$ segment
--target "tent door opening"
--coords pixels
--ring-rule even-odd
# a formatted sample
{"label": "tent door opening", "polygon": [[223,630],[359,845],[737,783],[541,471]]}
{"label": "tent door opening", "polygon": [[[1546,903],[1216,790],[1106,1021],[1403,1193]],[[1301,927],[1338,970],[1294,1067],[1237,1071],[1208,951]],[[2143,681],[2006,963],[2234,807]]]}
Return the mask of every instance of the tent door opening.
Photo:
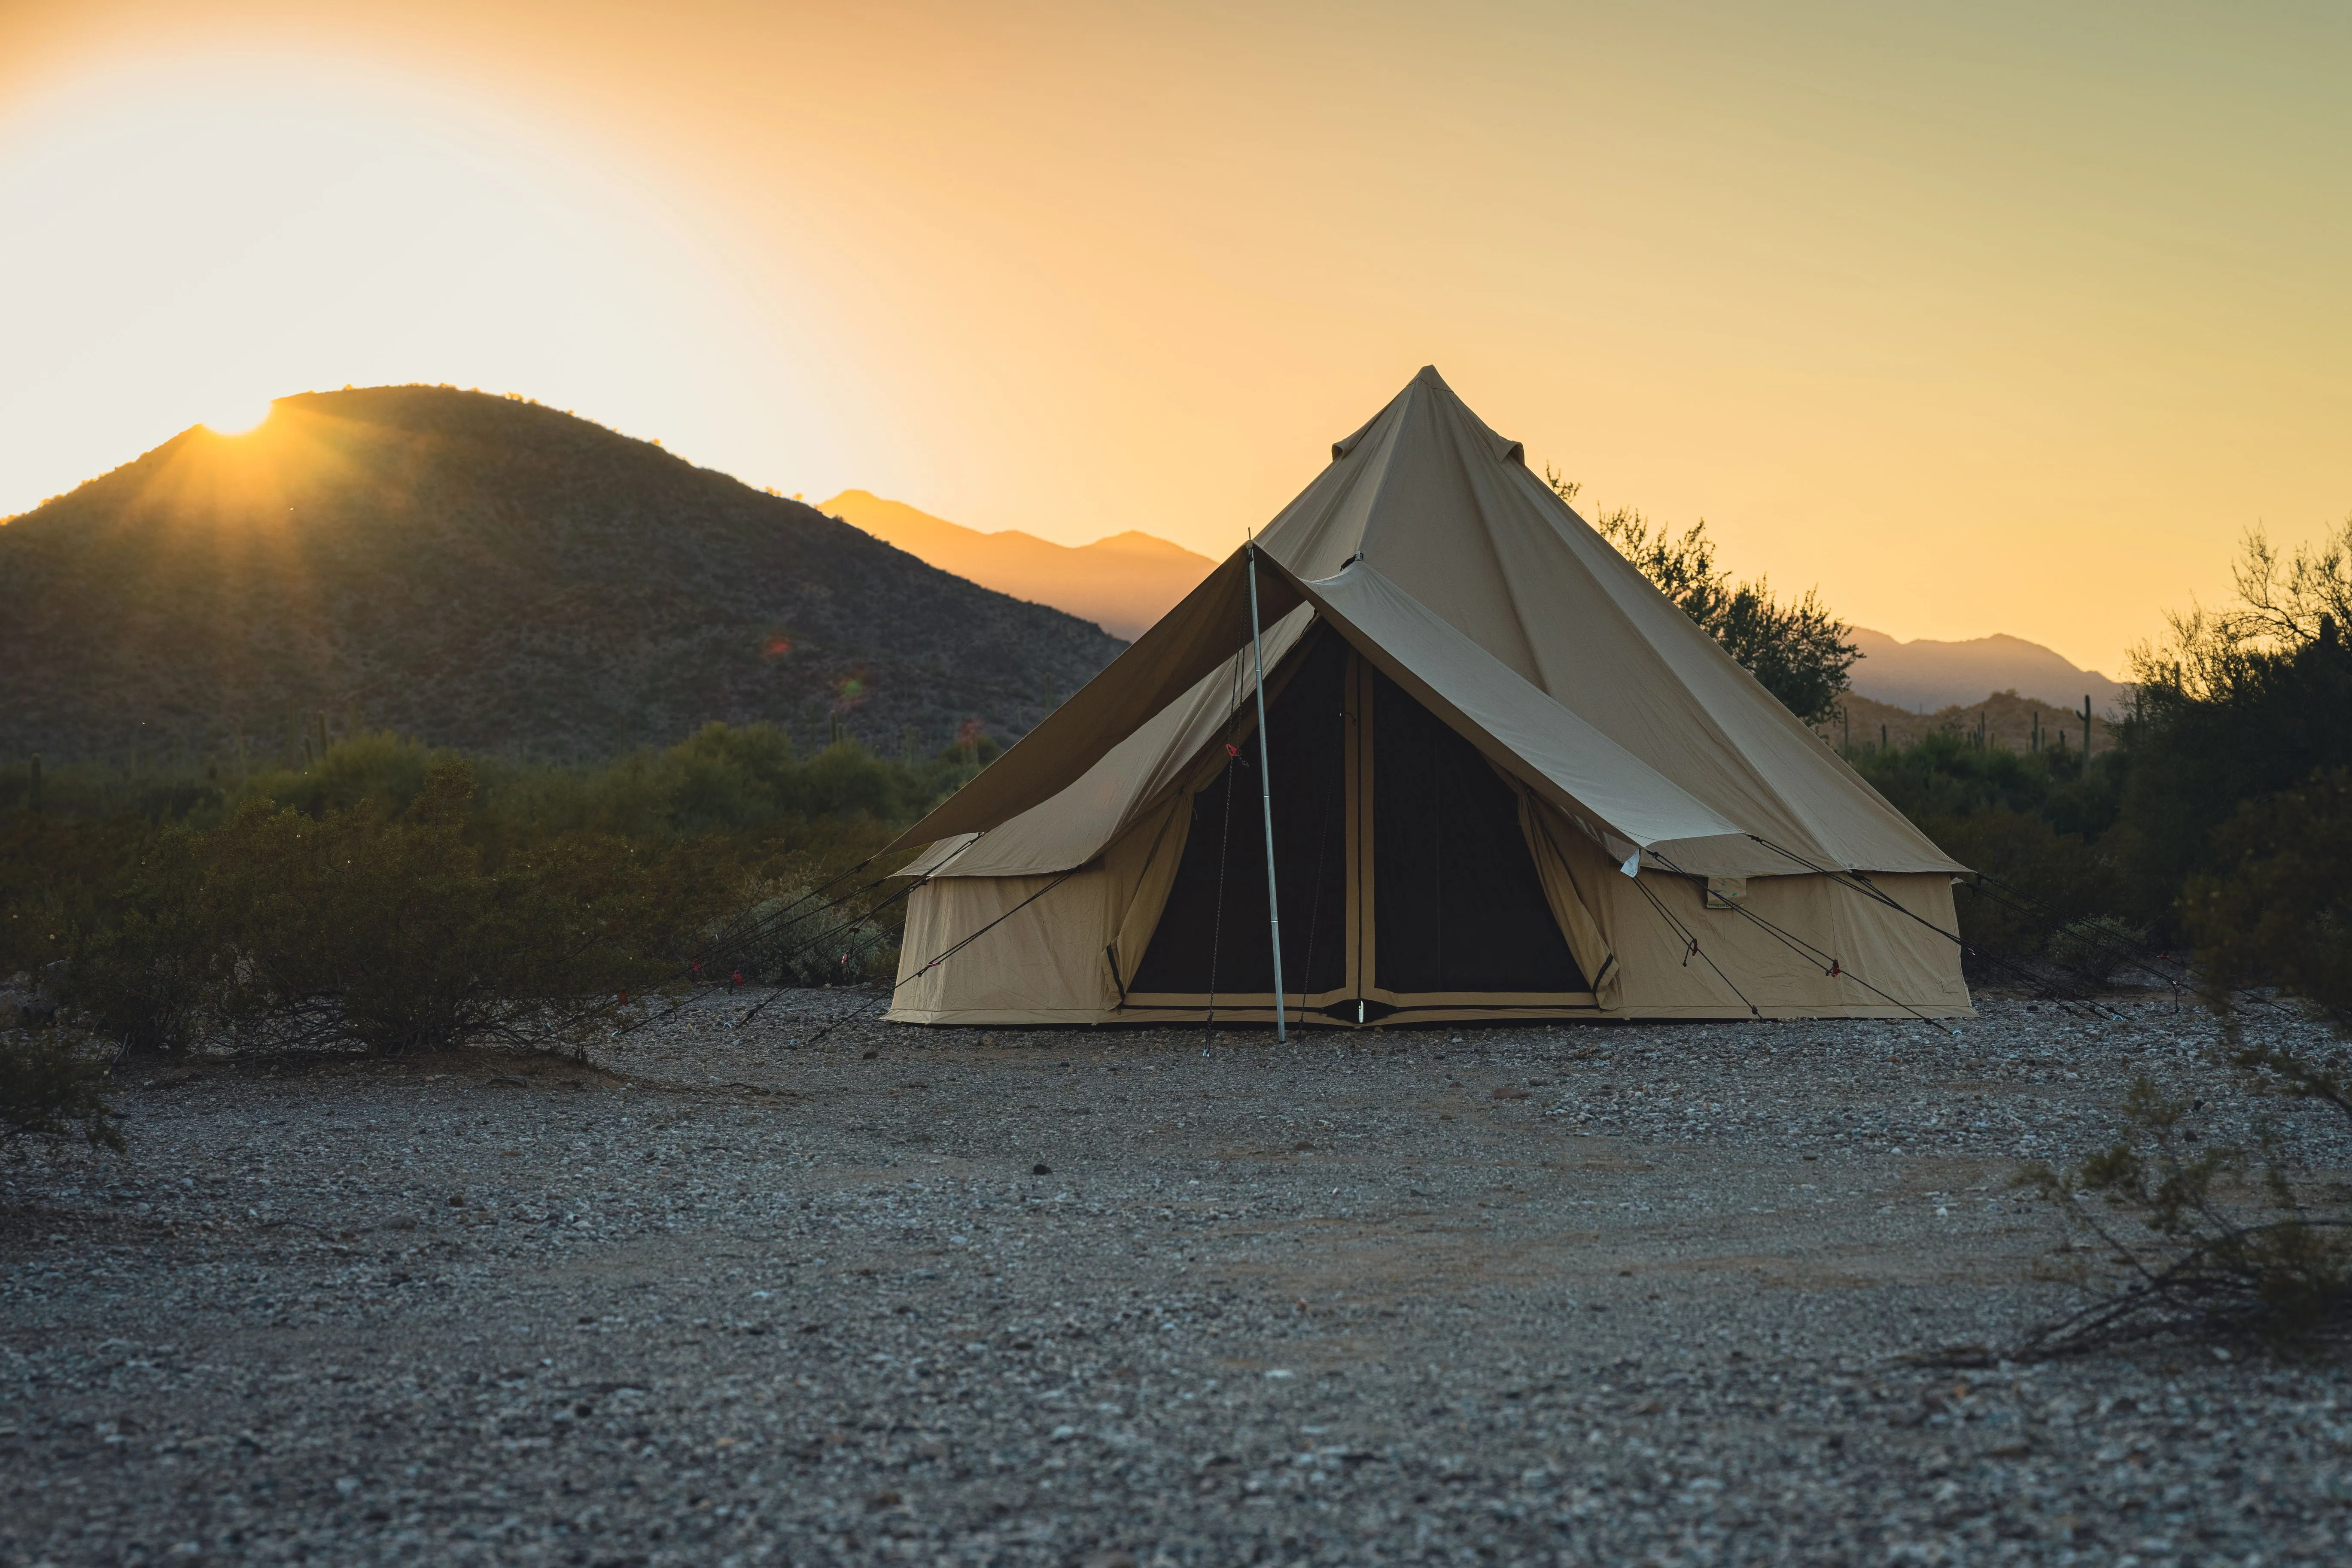
{"label": "tent door opening", "polygon": [[1371,936],[1367,996],[1401,1006],[1479,1000],[1514,1005],[1586,1003],[1590,990],[1549,907],[1519,818],[1517,795],[1475,747],[1381,672],[1359,659],[1359,684],[1370,721],[1359,747],[1360,816],[1370,816],[1369,852],[1361,861]]}
{"label": "tent door opening", "polygon": [[[1338,637],[1318,632],[1290,655],[1279,689],[1269,691],[1267,737],[1272,775],[1276,893],[1281,905],[1285,979],[1291,1003],[1304,1011],[1338,1005],[1349,997],[1347,904],[1349,847],[1346,820],[1344,699],[1349,650]],[[1194,794],[1181,861],[1168,900],[1129,988],[1129,1004],[1202,1005],[1213,987],[1222,1012],[1262,1005],[1271,1012],[1273,979],[1255,724],[1237,724],[1226,737],[1240,755],[1227,759]]]}
{"label": "tent door opening", "polygon": [[[1354,1026],[1423,1010],[1591,1010],[1594,1002],[1549,910],[1519,822],[1516,794],[1475,748],[1325,627],[1316,628],[1285,661],[1278,691],[1269,679],[1268,730],[1285,977],[1289,1004],[1307,1020]],[[1241,752],[1228,760],[1220,742],[1208,756],[1209,776],[1195,785],[1182,855],[1164,909],[1126,994],[1128,1008],[1204,1007],[1213,985],[1219,1015],[1271,1020],[1273,973],[1266,935],[1265,867],[1252,725],[1241,722],[1225,736]]]}

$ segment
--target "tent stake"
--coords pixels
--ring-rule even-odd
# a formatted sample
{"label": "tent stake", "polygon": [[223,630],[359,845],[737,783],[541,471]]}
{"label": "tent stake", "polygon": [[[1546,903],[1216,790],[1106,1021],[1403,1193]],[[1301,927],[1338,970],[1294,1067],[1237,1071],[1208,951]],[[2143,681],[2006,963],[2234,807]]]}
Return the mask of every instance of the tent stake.
{"label": "tent stake", "polygon": [[1278,1043],[1286,1043],[1286,1017],[1277,902],[1262,646],[1260,634],[1255,542],[1246,546],[1255,689],[1262,802],[1265,828],[1274,985]]}

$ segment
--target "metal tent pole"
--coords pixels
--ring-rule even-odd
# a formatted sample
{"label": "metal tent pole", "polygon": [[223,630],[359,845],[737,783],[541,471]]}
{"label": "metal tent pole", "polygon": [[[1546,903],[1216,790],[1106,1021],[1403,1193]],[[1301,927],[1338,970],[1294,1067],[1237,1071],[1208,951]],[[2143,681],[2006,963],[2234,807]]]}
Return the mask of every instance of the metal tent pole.
{"label": "metal tent pole", "polygon": [[1260,633],[1255,542],[1246,546],[1261,782],[1265,834],[1275,997],[1278,1043],[1286,1043],[1286,1018],[1276,874],[1262,647]]}

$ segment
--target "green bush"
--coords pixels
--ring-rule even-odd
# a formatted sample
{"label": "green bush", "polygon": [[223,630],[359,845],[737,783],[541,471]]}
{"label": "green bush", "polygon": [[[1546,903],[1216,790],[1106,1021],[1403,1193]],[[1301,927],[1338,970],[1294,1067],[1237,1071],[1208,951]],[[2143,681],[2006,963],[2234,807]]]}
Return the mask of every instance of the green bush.
{"label": "green bush", "polygon": [[863,907],[876,901],[869,897],[835,909],[816,888],[767,879],[755,879],[747,888],[740,911],[727,928],[712,927],[713,947],[728,946],[730,931],[749,933],[729,949],[741,955],[735,964],[750,981],[776,985],[815,985],[871,983],[887,980],[896,973],[901,910],[896,903],[879,916],[869,916]]}
{"label": "green bush", "polygon": [[156,827],[145,819],[126,814],[100,819],[21,811],[0,815],[0,975],[22,970],[36,973],[72,953],[82,936],[100,920],[109,899],[136,869],[158,834]]}
{"label": "green bush", "polygon": [[87,770],[48,768],[37,810],[26,787],[0,795],[0,974],[70,960],[69,1004],[110,1039],[133,1051],[183,1051],[200,1041],[396,1053],[484,1039],[576,1043],[612,1019],[622,996],[705,970],[803,984],[871,980],[891,973],[901,910],[861,890],[882,868],[841,880],[826,896],[853,893],[846,908],[773,932],[759,918],[798,888],[822,888],[873,858],[907,821],[968,780],[998,749],[976,732],[926,761],[884,761],[844,742],[803,760],[773,727],[710,725],[677,746],[580,769],[460,759],[391,735],[362,734],[335,742],[308,767],[140,786]]}
{"label": "green bush", "polygon": [[[2069,1171],[2031,1166],[2016,1179],[2057,1205],[2068,1226],[2088,1237],[2068,1274],[2092,1299],[2077,1311],[2038,1329],[2021,1350],[2029,1356],[2080,1352],[2159,1335],[2298,1342],[2338,1332],[2352,1321],[2352,1247],[2340,1188],[2320,1187],[2273,1132],[2250,1148],[2217,1144],[2198,1132],[2195,1102],[2168,1098],[2141,1077],[2126,1094],[2120,1134],[2109,1146]],[[2239,1052],[2237,1065],[2260,1080],[2257,1090],[2324,1102],[2338,1113],[2352,1114],[2339,1068],[2271,1048]]]}
{"label": "green bush", "polygon": [[82,1038],[60,1030],[0,1029],[0,1121],[13,1134],[63,1139],[78,1134],[89,1145],[121,1152],[125,1146],[114,1121],[106,1067]]}
{"label": "green bush", "polygon": [[2232,992],[2266,984],[2316,1003],[2339,1027],[2352,1027],[2352,768],[2327,770],[2303,786],[2248,803],[2213,835],[2214,851],[2226,868],[2189,879],[2179,901],[2179,918],[2195,942],[2200,967],[2210,993],[2226,1011]]}
{"label": "green bush", "polygon": [[219,846],[175,825],[154,837],[130,872],[105,919],[92,921],[69,968],[65,1003],[89,1016],[98,1028],[132,1052],[184,1051],[206,1026],[236,955],[223,928],[212,885]]}
{"label": "green bush", "polygon": [[493,858],[466,833],[474,784],[467,763],[446,756],[427,764],[408,810],[395,816],[373,795],[317,818],[257,801],[205,834],[175,829],[162,836],[74,966],[71,1000],[131,1048],[181,1049],[201,1036],[223,1035],[252,1047],[356,1049],[388,1056],[486,1041],[574,1046],[618,1016],[624,993],[651,990],[676,977],[679,956],[715,905],[684,858],[652,855],[613,837],[572,833]]}
{"label": "green bush", "polygon": [[2109,915],[2082,917],[2059,926],[2044,948],[2049,960],[2095,986],[2104,986],[2139,963],[2148,931]]}
{"label": "green bush", "polygon": [[2042,955],[2056,932],[2110,906],[2112,869],[2103,850],[2077,835],[2062,833],[2039,815],[1997,806],[1971,815],[1925,818],[1920,826],[1948,853],[1990,880],[1964,880],[1955,892],[1961,935],[1972,949],[1999,960],[2020,961]]}
{"label": "green bush", "polygon": [[2038,817],[2054,832],[2091,840],[2116,823],[2127,758],[2121,752],[2104,753],[2086,763],[2078,751],[2019,752],[1975,746],[1967,735],[1932,734],[1907,747],[1858,749],[1847,759],[1864,779],[1915,822],[1952,821],[1999,812]]}

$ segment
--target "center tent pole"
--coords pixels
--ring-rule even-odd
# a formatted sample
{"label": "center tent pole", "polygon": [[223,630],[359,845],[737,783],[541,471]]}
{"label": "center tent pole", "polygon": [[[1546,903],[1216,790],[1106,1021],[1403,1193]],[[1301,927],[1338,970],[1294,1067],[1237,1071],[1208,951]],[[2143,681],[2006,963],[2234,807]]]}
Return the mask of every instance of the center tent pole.
{"label": "center tent pole", "polygon": [[1246,547],[1255,691],[1262,802],[1265,831],[1275,998],[1278,1043],[1286,1043],[1286,1019],[1276,889],[1262,644],[1259,624],[1255,546],[1253,541]]}

